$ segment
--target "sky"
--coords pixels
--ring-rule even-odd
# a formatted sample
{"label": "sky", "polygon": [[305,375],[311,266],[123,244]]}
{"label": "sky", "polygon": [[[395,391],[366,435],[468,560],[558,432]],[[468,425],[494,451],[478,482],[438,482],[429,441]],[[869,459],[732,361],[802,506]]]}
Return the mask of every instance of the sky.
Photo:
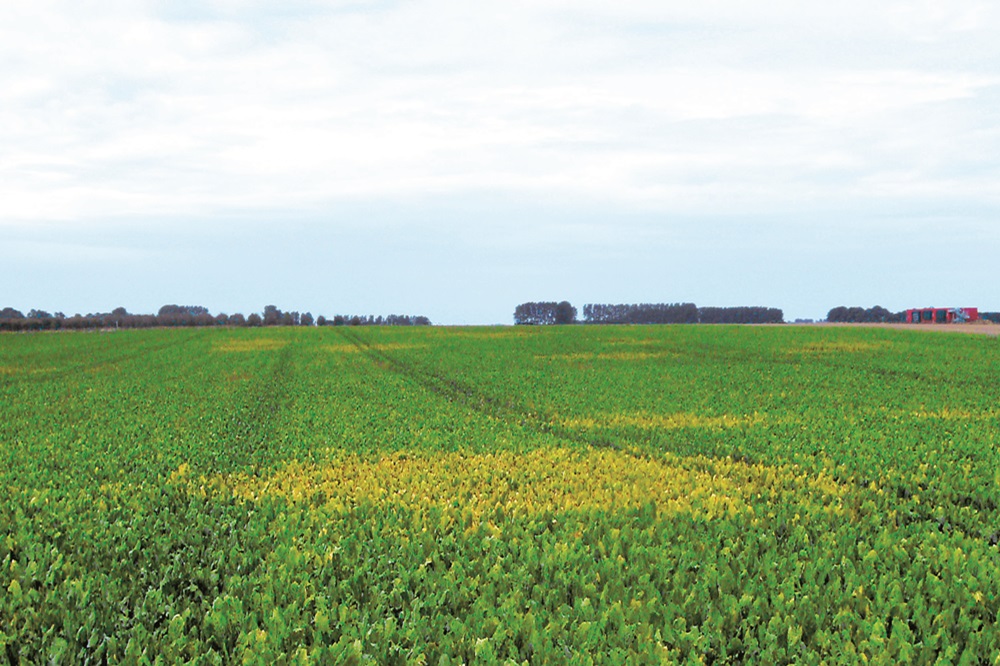
{"label": "sky", "polygon": [[206,306],[211,312],[261,312],[265,305],[318,314],[422,314],[439,324],[510,324],[517,303],[567,299],[580,309],[586,303],[693,302],[703,306],[757,305],[782,308],[786,318],[822,318],[834,306],[971,306],[1000,311],[995,265],[1000,236],[1000,4],[967,0],[801,2],[540,0],[473,3],[454,0],[209,0],[37,1],[0,6],[0,306],[82,314],[125,308],[143,314],[169,303]]}

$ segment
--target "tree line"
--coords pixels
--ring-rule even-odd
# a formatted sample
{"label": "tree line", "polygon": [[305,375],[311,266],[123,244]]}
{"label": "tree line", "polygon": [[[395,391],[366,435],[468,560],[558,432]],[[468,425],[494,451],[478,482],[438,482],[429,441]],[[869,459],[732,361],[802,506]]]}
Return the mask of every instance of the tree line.
{"label": "tree line", "polygon": [[[826,321],[834,323],[906,323],[906,311],[894,312],[877,305],[870,308],[841,306],[835,307],[828,312]],[[980,319],[1000,323],[1000,312],[979,312]]]}
{"label": "tree line", "polygon": [[522,325],[537,325],[568,324],[576,322],[577,310],[567,301],[557,302],[529,302],[520,304],[515,308],[514,317],[515,324]]}
{"label": "tree line", "polygon": [[31,309],[27,315],[11,307],[4,307],[0,312],[0,331],[74,330],[173,327],[236,326],[243,327],[274,326],[423,326],[432,325],[430,319],[424,316],[396,315],[336,315],[330,318],[321,315],[314,318],[311,312],[283,311],[274,305],[266,305],[262,313],[252,313],[245,316],[241,313],[212,315],[206,307],[170,304],[162,306],[156,314],[131,314],[123,306],[106,313],[75,314],[69,317],[60,312],[50,313],[43,310]]}
{"label": "tree line", "polygon": [[893,312],[881,306],[876,305],[870,308],[839,306],[832,309],[828,312],[826,321],[834,323],[884,323],[905,322],[905,311]]}
{"label": "tree line", "polygon": [[[641,304],[586,304],[583,308],[583,324],[749,324],[784,323],[782,309],[763,307],[699,307],[692,303],[645,303]],[[529,302],[518,305],[514,313],[514,323],[520,325],[572,324],[577,322],[577,310],[567,301],[557,302]]]}

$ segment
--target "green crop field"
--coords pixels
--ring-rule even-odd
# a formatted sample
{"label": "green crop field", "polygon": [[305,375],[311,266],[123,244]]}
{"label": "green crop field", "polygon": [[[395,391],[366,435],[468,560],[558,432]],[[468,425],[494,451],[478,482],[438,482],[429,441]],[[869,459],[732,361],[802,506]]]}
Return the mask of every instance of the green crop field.
{"label": "green crop field", "polygon": [[913,663],[1000,664],[1000,342],[992,338],[873,329],[679,326],[641,327],[335,328],[191,329],[0,336],[0,663],[291,663],[400,664]]}

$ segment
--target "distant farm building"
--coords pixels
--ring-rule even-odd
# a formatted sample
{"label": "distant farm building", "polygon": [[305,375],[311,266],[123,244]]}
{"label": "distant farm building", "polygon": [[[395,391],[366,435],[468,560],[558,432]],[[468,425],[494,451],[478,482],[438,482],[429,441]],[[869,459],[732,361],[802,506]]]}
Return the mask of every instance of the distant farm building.
{"label": "distant farm building", "polygon": [[905,323],[929,324],[934,323],[956,323],[973,322],[979,320],[978,308],[970,307],[962,308],[928,308],[910,309],[905,311]]}

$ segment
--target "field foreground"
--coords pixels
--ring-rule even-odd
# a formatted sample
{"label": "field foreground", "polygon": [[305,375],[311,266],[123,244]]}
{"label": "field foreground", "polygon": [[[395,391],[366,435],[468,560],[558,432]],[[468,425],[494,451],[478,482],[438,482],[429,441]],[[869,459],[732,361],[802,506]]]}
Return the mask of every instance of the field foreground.
{"label": "field foreground", "polygon": [[928,335],[902,330],[826,327],[665,327],[196,329],[0,336],[0,659],[12,663],[369,663],[388,664],[923,663],[1000,664],[1000,453],[1000,343],[992,337]]}

